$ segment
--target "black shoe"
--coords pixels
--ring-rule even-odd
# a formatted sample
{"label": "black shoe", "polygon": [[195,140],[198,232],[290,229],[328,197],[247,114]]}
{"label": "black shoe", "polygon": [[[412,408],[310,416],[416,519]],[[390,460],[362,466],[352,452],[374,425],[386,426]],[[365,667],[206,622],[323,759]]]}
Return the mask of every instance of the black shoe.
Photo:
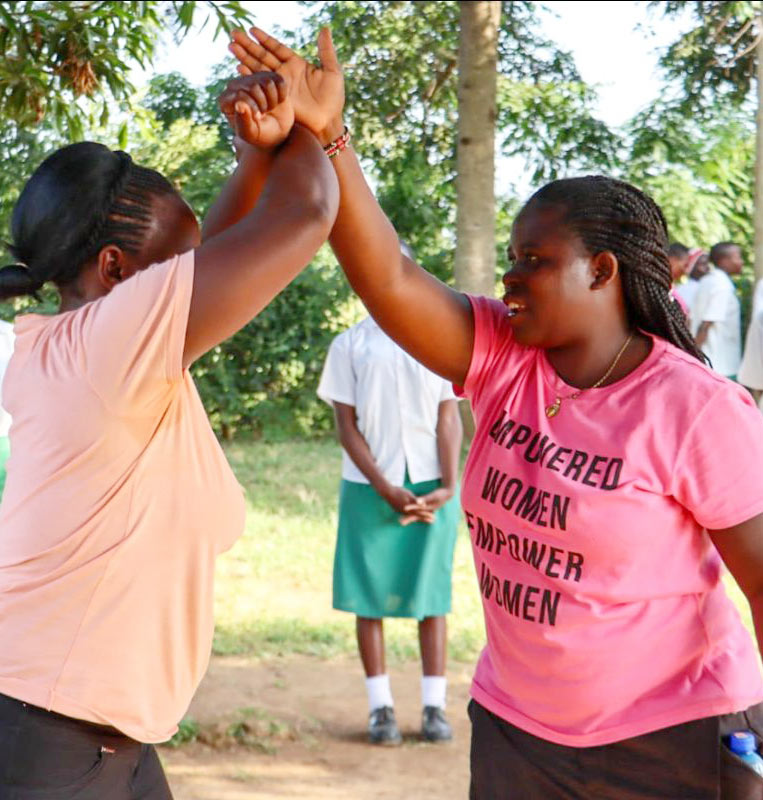
{"label": "black shoe", "polygon": [[403,741],[396,723],[393,707],[388,706],[384,706],[373,710],[369,715],[368,734],[369,740],[372,744],[387,745],[398,745]]}
{"label": "black shoe", "polygon": [[422,735],[425,740],[432,742],[439,742],[451,740],[453,735],[451,726],[448,722],[443,709],[437,706],[424,706],[422,714]]}

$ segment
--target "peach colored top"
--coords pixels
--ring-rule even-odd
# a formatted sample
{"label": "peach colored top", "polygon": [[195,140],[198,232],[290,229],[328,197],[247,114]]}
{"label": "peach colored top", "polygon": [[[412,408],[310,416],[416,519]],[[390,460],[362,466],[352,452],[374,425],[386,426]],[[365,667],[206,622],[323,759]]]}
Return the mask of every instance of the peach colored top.
{"label": "peach colored top", "polygon": [[17,319],[15,351],[5,376],[3,399],[14,420],[10,434],[12,450],[0,518],[0,693],[76,718],[113,726],[140,742],[162,742],[174,733],[207,666],[213,631],[213,581],[215,556],[232,545],[244,527],[243,494],[217,443],[189,373],[181,365],[193,280],[193,251],[136,274],[102,298],[73,311],[52,316],[26,315]]}

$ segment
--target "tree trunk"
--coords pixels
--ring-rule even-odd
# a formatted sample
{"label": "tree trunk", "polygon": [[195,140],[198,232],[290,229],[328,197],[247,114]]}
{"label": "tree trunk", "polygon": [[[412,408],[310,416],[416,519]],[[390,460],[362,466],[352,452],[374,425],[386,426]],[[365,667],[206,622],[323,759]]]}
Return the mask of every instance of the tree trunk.
{"label": "tree trunk", "polygon": [[495,196],[494,192],[497,65],[497,42],[501,3],[494,0],[460,2],[459,82],[458,89],[457,196],[456,246],[454,270],[456,287],[463,291],[491,296],[495,294]]}
{"label": "tree trunk", "polygon": [[763,278],[763,8],[758,3],[758,33],[759,39],[756,47],[757,95],[756,138],[755,182],[754,213],[754,269],[756,281]]}

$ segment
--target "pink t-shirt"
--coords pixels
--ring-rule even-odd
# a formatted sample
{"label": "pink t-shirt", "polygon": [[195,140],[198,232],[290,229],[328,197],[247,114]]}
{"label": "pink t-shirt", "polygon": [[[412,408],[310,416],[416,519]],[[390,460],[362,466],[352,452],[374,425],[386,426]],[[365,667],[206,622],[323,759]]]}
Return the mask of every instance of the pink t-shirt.
{"label": "pink t-shirt", "polygon": [[477,428],[463,475],[462,501],[470,533],[486,622],[487,645],[479,658],[471,695],[487,709],[529,733],[560,744],[583,747],[605,744],[698,718],[740,710],[763,699],[763,688],[755,648],[721,582],[722,563],[705,530],[732,527],[763,512],[763,440],[763,419],[746,392],[661,338],[653,338],[649,357],[623,380],[564,401],[557,417],[546,418],[545,406],[575,390],[559,378],[541,350],[516,344],[502,302],[470,297],[475,315],[474,352],[463,390],[473,407]]}
{"label": "pink t-shirt", "polygon": [[12,451],[0,515],[0,693],[73,717],[112,726],[143,742],[163,741],[172,735],[207,667],[213,631],[213,574],[216,555],[230,546],[244,527],[244,496],[214,436],[189,373],[181,365],[193,280],[193,252],[137,273],[102,298],[73,311],[52,316],[26,315],[17,319],[15,351],[4,380],[3,399],[13,419],[10,435]]}

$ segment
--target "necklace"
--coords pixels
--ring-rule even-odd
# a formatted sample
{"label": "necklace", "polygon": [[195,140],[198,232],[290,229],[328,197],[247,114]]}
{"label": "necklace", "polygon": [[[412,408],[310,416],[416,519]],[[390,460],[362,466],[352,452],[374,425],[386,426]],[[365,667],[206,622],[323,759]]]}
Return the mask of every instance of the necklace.
{"label": "necklace", "polygon": [[549,419],[555,416],[561,411],[561,405],[564,400],[573,400],[578,398],[584,391],[597,388],[609,377],[629,344],[634,336],[633,330],[623,344],[607,370],[592,386],[585,388],[581,388],[570,394],[565,396],[556,396],[556,400],[545,408],[545,414]]}

